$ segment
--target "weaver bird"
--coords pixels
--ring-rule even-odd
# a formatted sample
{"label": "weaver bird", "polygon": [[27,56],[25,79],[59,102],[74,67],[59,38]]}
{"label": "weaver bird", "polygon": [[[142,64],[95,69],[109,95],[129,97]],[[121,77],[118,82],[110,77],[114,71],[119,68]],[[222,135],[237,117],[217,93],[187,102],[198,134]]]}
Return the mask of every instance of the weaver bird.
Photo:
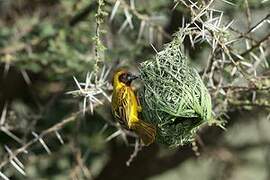
{"label": "weaver bird", "polygon": [[147,123],[138,118],[138,113],[142,111],[142,109],[139,103],[134,91],[131,86],[132,81],[138,77],[135,76],[123,69],[118,71],[114,74],[113,81],[113,85],[112,106],[112,110],[114,118],[119,122],[121,126],[127,129],[134,131],[142,140],[143,144],[147,146],[154,142],[156,133],[156,127],[151,124]]}

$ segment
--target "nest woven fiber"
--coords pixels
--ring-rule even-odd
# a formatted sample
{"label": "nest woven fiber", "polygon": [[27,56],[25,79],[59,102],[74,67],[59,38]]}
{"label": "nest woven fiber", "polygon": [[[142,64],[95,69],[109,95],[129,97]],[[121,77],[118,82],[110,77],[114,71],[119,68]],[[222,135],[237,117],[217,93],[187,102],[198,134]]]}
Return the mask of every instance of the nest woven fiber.
{"label": "nest woven fiber", "polygon": [[182,46],[183,37],[176,35],[173,41],[166,45],[162,51],[158,52],[154,58],[140,64],[140,78],[142,79],[144,86],[139,92],[143,111],[142,113],[143,119],[157,126],[157,142],[171,146],[183,145],[193,141],[197,131],[201,125],[212,120],[212,111],[211,98],[207,89],[203,83],[197,71],[192,67],[184,53]]}

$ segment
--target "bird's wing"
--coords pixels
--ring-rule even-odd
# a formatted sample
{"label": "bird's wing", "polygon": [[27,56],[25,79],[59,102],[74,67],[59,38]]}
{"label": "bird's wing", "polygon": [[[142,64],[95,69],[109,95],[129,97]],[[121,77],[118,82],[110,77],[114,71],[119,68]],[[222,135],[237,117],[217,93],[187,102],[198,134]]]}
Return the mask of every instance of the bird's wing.
{"label": "bird's wing", "polygon": [[117,105],[115,110],[117,118],[120,124],[126,127],[128,127],[129,118],[131,106],[130,102],[131,104],[130,94],[127,88],[122,88],[118,91],[117,100]]}

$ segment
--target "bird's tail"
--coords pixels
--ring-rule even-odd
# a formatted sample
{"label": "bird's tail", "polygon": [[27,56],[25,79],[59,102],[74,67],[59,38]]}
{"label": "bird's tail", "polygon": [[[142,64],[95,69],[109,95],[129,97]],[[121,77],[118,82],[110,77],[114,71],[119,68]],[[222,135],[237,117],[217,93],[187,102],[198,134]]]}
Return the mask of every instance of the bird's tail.
{"label": "bird's tail", "polygon": [[145,145],[147,146],[153,143],[155,139],[156,133],[156,127],[153,125],[140,120],[141,121],[139,121],[135,123],[134,123],[132,128],[139,136],[142,140],[144,144]]}

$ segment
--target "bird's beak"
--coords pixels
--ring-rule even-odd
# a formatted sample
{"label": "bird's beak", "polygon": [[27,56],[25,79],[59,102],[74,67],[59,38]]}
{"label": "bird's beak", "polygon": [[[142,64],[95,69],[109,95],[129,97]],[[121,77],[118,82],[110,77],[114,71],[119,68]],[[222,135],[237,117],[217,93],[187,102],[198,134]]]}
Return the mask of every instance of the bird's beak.
{"label": "bird's beak", "polygon": [[138,76],[133,75],[129,75],[128,78],[128,82],[130,83],[134,80],[138,78]]}

